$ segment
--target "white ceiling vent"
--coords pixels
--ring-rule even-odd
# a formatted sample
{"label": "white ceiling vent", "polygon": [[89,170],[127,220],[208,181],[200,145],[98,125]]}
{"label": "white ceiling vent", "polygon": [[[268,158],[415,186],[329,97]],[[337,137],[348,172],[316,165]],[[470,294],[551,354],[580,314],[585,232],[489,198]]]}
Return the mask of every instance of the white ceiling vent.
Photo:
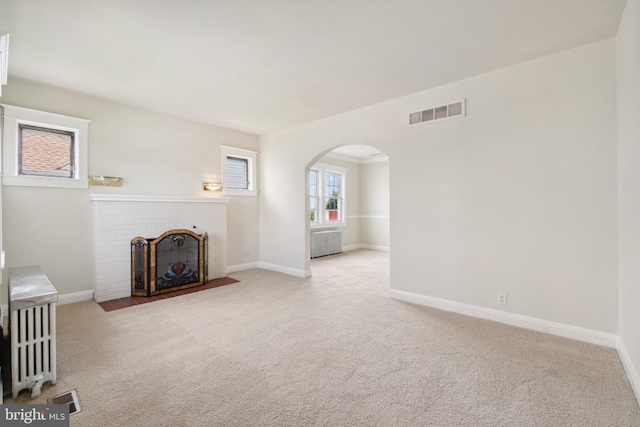
{"label": "white ceiling vent", "polygon": [[462,100],[446,105],[440,106],[409,114],[409,122],[410,126],[456,118],[460,118],[466,116],[466,100]]}

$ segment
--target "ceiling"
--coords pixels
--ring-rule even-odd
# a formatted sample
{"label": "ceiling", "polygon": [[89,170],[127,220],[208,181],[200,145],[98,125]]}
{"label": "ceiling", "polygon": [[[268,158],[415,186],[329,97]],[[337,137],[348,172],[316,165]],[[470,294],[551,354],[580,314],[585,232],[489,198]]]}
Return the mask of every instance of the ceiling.
{"label": "ceiling", "polygon": [[388,100],[532,59],[615,36],[626,0],[181,0],[0,0],[0,32],[10,32],[9,78],[20,77],[111,100],[256,134],[263,134]]}
{"label": "ceiling", "polygon": [[348,145],[346,146],[338,147],[330,152],[327,156],[339,158],[345,156],[345,160],[354,161],[360,163],[367,163],[388,160],[387,156],[379,150],[371,146],[365,145]]}

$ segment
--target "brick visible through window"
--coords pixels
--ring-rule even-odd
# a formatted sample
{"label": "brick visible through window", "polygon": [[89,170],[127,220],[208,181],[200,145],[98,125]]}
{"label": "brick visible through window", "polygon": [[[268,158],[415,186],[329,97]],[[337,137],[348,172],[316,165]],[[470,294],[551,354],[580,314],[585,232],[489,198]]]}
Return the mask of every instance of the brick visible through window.
{"label": "brick visible through window", "polygon": [[70,132],[24,125],[20,125],[20,136],[19,175],[31,175],[73,178],[73,155],[74,133]]}

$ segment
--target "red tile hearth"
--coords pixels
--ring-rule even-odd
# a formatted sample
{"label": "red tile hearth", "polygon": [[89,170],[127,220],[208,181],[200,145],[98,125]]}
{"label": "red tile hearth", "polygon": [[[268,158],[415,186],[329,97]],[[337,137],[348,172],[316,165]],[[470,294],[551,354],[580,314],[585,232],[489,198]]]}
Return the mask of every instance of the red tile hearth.
{"label": "red tile hearth", "polygon": [[195,287],[168,293],[147,297],[127,297],[98,303],[103,309],[103,310],[107,312],[146,303],[201,291],[239,282],[238,280],[228,277],[213,279],[203,285]]}

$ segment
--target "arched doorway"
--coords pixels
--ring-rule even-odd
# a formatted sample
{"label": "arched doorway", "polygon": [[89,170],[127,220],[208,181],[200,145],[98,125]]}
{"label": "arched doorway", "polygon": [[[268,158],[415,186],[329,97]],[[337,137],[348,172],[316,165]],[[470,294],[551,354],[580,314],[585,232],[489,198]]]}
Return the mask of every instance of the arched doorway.
{"label": "arched doorway", "polygon": [[[306,184],[307,192],[306,209],[308,221],[307,244],[310,259],[327,258],[322,261],[327,262],[333,253],[360,250],[390,251],[389,160],[387,155],[374,147],[363,145],[348,145],[335,148],[319,155],[306,166]],[[313,271],[313,264],[310,260],[310,270]]]}

